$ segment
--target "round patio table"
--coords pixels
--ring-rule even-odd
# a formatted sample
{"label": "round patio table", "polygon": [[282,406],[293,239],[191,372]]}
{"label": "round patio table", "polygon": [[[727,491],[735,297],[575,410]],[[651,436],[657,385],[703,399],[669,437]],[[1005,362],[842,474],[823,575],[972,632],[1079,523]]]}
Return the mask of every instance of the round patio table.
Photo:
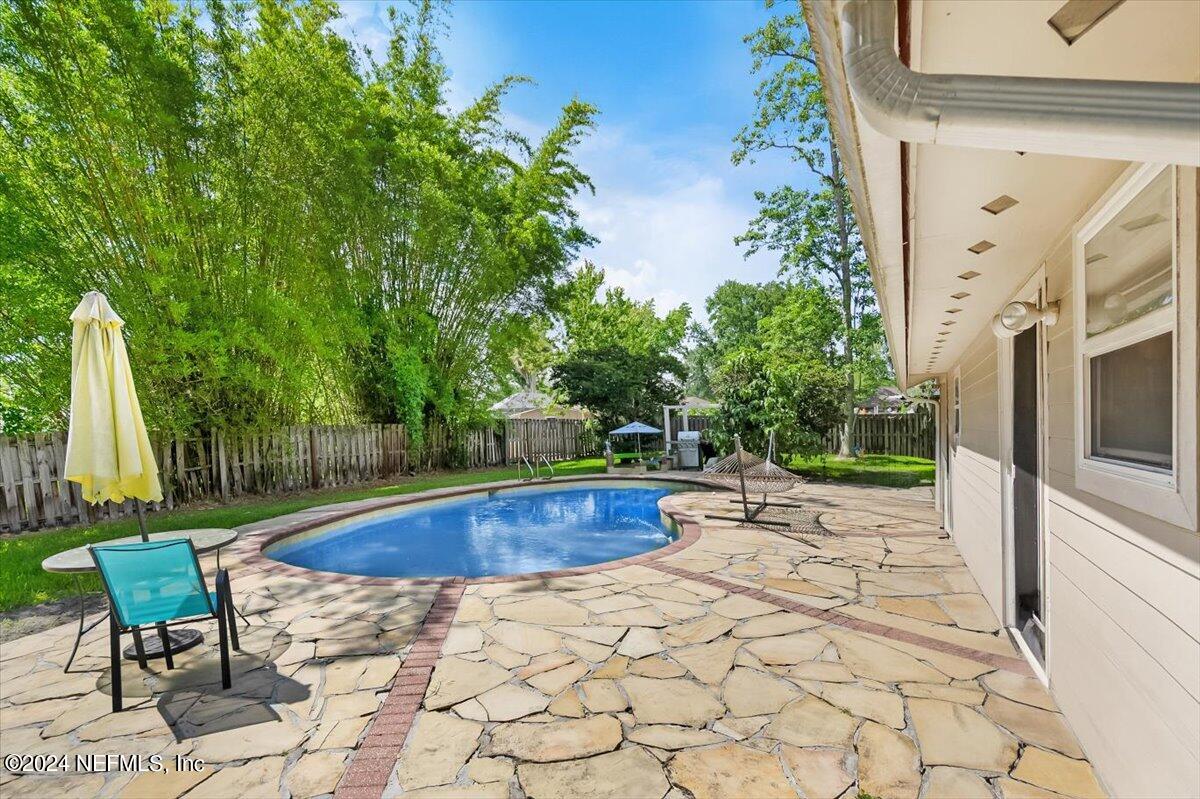
{"label": "round patio table", "polygon": [[[98,571],[86,545],[57,553],[43,560],[42,567],[47,572],[70,574],[74,577],[80,603],[79,627],[70,656],[64,669],[67,673],[76,655],[83,635],[92,629],[107,617],[107,613],[85,628],[85,601],[79,574]],[[158,532],[149,534],[150,542],[186,538],[191,540],[198,555],[216,551],[219,570],[220,549],[236,541],[239,535],[236,530],[220,528],[199,528],[187,530]],[[176,629],[169,633],[172,654],[197,645],[202,639],[202,632],[192,629]],[[145,640],[145,658],[163,657],[162,645],[157,637],[153,636]],[[104,545],[139,543],[143,540],[139,534],[97,543]],[[136,648],[132,645],[124,650],[124,656],[131,660],[138,659]]]}

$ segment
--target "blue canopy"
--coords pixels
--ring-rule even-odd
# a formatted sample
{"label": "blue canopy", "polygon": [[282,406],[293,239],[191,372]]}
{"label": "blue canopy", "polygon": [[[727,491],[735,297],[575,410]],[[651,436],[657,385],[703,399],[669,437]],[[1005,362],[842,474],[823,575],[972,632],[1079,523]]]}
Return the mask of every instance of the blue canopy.
{"label": "blue canopy", "polygon": [[609,435],[642,434],[657,434],[662,432],[661,429],[652,427],[643,423],[635,421],[617,429],[610,431]]}

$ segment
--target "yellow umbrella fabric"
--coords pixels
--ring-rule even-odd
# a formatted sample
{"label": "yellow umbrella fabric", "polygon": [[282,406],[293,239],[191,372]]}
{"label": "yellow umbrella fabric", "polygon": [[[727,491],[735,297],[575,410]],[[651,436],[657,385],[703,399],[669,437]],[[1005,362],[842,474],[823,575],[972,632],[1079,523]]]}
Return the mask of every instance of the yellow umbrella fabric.
{"label": "yellow umbrella fabric", "polygon": [[67,480],[81,484],[83,498],[94,505],[105,501],[122,502],[129,497],[149,501],[162,501],[162,495],[157,466],[143,421],[122,333],[123,321],[111,308],[105,296],[98,292],[88,292],[70,316],[73,323],[71,409],[65,468]]}

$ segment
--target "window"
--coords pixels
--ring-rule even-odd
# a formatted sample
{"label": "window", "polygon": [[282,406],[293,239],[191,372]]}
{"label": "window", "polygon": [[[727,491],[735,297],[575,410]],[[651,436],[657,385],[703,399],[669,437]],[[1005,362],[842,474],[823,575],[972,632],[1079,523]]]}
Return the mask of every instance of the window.
{"label": "window", "polygon": [[953,443],[956,449],[959,444],[961,433],[961,377],[956,368],[953,381]]}
{"label": "window", "polygon": [[1181,282],[1179,263],[1195,256],[1195,231],[1176,225],[1182,217],[1176,202],[1188,202],[1186,217],[1196,213],[1188,194],[1177,195],[1175,168],[1158,165],[1132,167],[1126,178],[1076,230],[1074,254],[1074,306],[1076,353],[1076,485],[1081,489],[1173,523],[1195,526],[1195,428],[1186,415],[1195,412],[1195,378],[1177,367],[1179,356],[1194,348],[1194,337],[1181,319],[1194,318],[1195,287],[1190,278]]}

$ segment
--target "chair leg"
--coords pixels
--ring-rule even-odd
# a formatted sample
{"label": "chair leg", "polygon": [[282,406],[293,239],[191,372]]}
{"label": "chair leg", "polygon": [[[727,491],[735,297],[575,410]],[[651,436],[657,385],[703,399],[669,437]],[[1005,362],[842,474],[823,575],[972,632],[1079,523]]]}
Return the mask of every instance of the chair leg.
{"label": "chair leg", "polygon": [[163,651],[166,668],[170,670],[174,668],[173,657],[171,650],[171,644],[166,625],[159,622],[156,626]]}
{"label": "chair leg", "polygon": [[218,591],[217,596],[218,605],[217,614],[222,681],[222,688],[228,690],[231,686],[228,641],[228,627],[226,602],[222,593]]}
{"label": "chair leg", "polygon": [[120,712],[122,708],[122,680],[121,669],[122,655],[120,647],[120,630],[114,613],[110,613],[110,657],[112,708],[113,712]]}
{"label": "chair leg", "polygon": [[144,670],[148,669],[148,661],[146,657],[144,645],[140,630],[136,627],[132,630],[139,667]]}
{"label": "chair leg", "polygon": [[237,629],[235,610],[230,584],[226,572],[226,579],[224,580],[225,608],[227,616],[230,639],[230,645],[234,651],[240,651],[240,644]]}

